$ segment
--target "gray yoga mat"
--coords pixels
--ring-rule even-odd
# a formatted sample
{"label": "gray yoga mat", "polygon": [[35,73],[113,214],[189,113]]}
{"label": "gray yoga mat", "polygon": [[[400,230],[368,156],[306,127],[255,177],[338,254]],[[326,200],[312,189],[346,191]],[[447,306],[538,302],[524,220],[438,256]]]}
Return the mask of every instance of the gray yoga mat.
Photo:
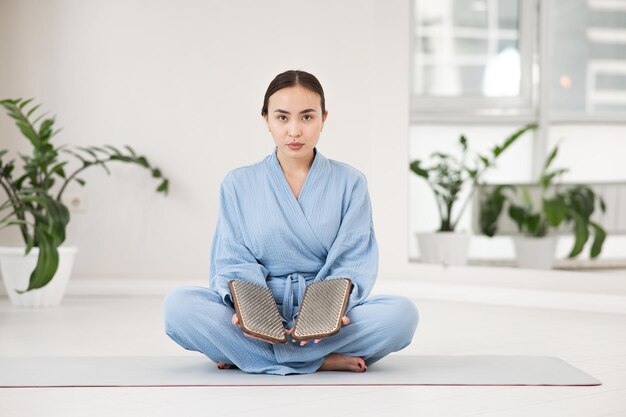
{"label": "gray yoga mat", "polygon": [[499,356],[489,355],[467,356],[425,356],[391,355],[370,366],[366,373],[336,372],[319,372],[311,374],[285,376],[250,374],[234,369],[218,370],[215,364],[203,356],[173,356],[41,357],[0,357],[0,388],[27,387],[184,386],[275,386],[280,385],[297,386],[331,385],[335,386],[352,385],[404,386],[409,385],[552,385],[567,386],[600,385],[601,382],[558,358],[539,356]]}

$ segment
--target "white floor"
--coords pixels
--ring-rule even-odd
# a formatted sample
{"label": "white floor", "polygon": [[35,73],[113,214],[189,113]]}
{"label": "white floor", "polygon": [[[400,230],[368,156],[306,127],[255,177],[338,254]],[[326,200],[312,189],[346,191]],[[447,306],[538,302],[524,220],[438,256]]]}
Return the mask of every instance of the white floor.
{"label": "white floor", "polygon": [[[596,387],[342,387],[142,388],[0,389],[0,417],[61,416],[256,416],[287,414],[302,416],[334,415],[377,416],[387,415],[454,416],[626,416],[626,315],[511,307],[415,299],[422,317],[412,345],[398,354],[521,354],[558,356],[602,381],[604,385]],[[11,307],[7,298],[0,298],[0,356],[69,355],[178,355],[187,354],[163,334],[161,296],[78,296],[69,294],[60,307],[40,310]]]}

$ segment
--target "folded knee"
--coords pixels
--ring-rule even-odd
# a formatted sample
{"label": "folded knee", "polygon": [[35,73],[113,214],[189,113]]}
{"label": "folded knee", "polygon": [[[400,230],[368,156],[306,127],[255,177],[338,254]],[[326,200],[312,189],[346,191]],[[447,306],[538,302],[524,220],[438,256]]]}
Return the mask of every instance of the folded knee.
{"label": "folded knee", "polygon": [[402,296],[397,296],[398,307],[401,313],[399,315],[401,321],[414,331],[419,321],[419,313],[417,308],[413,301],[406,297]]}
{"label": "folded knee", "polygon": [[419,313],[413,301],[406,297],[402,296],[390,296],[390,307],[392,310],[388,317],[389,322],[387,324],[393,333],[393,338],[397,340],[400,344],[407,345],[412,339],[419,321]]}
{"label": "folded knee", "polygon": [[171,291],[167,294],[163,301],[163,311],[166,328],[168,328],[172,326],[185,321],[189,313],[191,302],[192,294],[189,288],[183,288],[178,288]]}

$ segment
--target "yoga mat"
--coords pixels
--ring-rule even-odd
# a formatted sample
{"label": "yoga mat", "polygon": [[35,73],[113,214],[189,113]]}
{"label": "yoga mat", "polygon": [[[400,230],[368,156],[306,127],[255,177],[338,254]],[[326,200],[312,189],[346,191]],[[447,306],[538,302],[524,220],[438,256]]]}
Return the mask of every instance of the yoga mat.
{"label": "yoga mat", "polygon": [[219,370],[214,363],[203,356],[146,356],[46,357],[0,357],[0,388],[21,387],[89,387],[162,386],[316,386],[321,385],[348,386],[475,385],[549,385],[568,386],[601,385],[601,382],[558,358],[541,356],[500,356],[488,355],[466,356],[425,356],[391,355],[368,367],[368,371],[364,373],[340,372],[320,372],[309,374],[284,376],[261,374],[249,374],[236,369]]}

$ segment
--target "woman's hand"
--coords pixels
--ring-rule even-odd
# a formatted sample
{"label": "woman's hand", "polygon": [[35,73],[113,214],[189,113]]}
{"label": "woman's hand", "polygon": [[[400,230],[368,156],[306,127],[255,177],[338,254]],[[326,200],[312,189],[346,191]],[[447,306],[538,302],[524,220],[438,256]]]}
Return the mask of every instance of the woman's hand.
{"label": "woman's hand", "polygon": [[[343,316],[341,322],[342,320],[342,325],[346,325],[350,323],[350,319],[346,316]],[[300,346],[304,346],[312,340],[308,340],[306,341],[300,341]],[[293,328],[285,330],[287,334],[291,335],[293,331]],[[323,339],[321,338],[317,339],[313,339],[313,343],[318,343]],[[292,343],[295,343],[299,341],[298,340],[292,338]]]}
{"label": "woman's hand", "polygon": [[[247,337],[261,341],[272,344],[275,342],[264,339],[263,339],[250,335],[245,332],[242,333]],[[234,313],[231,319],[231,323],[236,326],[240,327],[239,319],[236,313]],[[285,333],[289,334],[287,330],[285,328]]]}

